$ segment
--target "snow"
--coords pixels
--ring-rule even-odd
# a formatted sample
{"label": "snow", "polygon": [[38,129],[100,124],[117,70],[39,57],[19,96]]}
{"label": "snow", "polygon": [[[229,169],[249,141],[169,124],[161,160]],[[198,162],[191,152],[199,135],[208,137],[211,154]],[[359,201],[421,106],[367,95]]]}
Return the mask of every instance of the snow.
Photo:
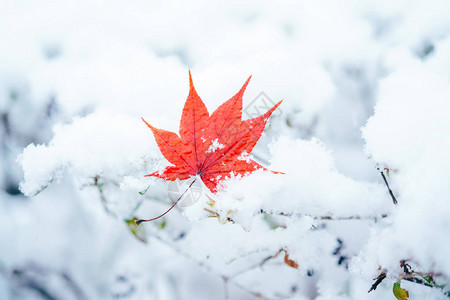
{"label": "snow", "polygon": [[[31,282],[35,282],[56,299],[79,299],[78,288],[86,299],[209,299],[213,296],[218,299],[272,299],[393,299],[392,286],[402,275],[400,260],[406,260],[418,272],[435,274],[436,283],[445,288],[432,288],[402,279],[401,286],[409,291],[410,299],[445,299],[450,277],[450,228],[449,217],[450,123],[450,7],[446,1],[284,1],[273,3],[256,1],[215,3],[200,0],[155,2],[95,1],[19,1],[3,1],[0,16],[0,225],[0,299],[44,299]],[[158,221],[139,225],[148,242],[144,244],[132,234],[133,218],[150,218],[163,213],[170,207],[167,181],[143,176],[168,166],[142,117],[155,127],[176,132],[189,88],[188,72],[190,68],[196,90],[211,112],[236,93],[250,74],[252,78],[244,96],[244,112],[262,106],[258,98],[262,91],[272,102],[284,101],[270,119],[260,140],[251,153],[242,153],[240,159],[253,159],[274,172],[259,170],[250,175],[227,178],[216,195],[204,188],[197,202],[187,207],[177,207]],[[387,180],[399,204],[394,205],[376,165],[390,170]],[[373,292],[366,293],[383,269],[388,276]],[[299,265],[297,270],[284,264],[285,253]],[[207,151],[213,152],[225,146],[216,139]]]}
{"label": "snow", "polygon": [[61,172],[66,172],[69,168],[71,174],[81,177],[94,177],[98,175],[111,177],[135,174],[142,174],[147,169],[152,169],[157,165],[160,154],[154,151],[155,143],[148,135],[148,130],[139,119],[135,119],[124,116],[112,114],[108,112],[96,112],[84,118],[77,118],[69,125],[58,126],[54,127],[54,136],[48,146],[31,144],[25,149],[19,161],[24,169],[24,181],[20,189],[27,195],[32,195],[53,180],[61,177]]}
{"label": "snow", "polygon": [[414,261],[426,269],[433,268],[449,277],[449,262],[443,258],[450,250],[450,242],[446,239],[439,239],[450,234],[450,228],[447,216],[450,212],[447,195],[450,191],[447,182],[450,164],[450,137],[448,133],[450,129],[450,120],[447,115],[450,96],[450,73],[442,74],[442,65],[436,68],[435,62],[447,56],[448,41],[442,41],[442,49],[439,43],[434,57],[426,62],[411,58],[399,71],[394,72],[384,79],[380,88],[380,99],[375,108],[375,115],[368,120],[363,132],[367,144],[366,149],[376,161],[383,162],[393,169],[398,171],[392,176],[399,203],[392,228],[378,233],[368,248],[376,242],[385,254],[393,252],[389,255],[375,254],[374,260],[383,265],[393,265],[399,256],[414,257]]}
{"label": "snow", "polygon": [[210,146],[207,151],[207,153],[215,152],[218,149],[222,149],[226,146],[220,143],[219,142],[217,137],[215,140],[213,140]]}

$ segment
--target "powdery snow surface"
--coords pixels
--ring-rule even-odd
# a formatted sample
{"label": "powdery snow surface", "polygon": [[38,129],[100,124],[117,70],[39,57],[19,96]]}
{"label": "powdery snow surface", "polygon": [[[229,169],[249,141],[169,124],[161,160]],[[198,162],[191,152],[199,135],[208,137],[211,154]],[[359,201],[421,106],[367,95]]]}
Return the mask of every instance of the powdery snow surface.
{"label": "powdery snow surface", "polygon": [[25,148],[19,160],[24,170],[24,180],[21,186],[22,192],[26,195],[32,195],[38,192],[50,182],[63,176],[63,172],[69,169],[80,177],[90,177],[101,176],[122,178],[126,175],[141,174],[137,176],[141,178],[148,166],[154,167],[161,155],[155,151],[155,143],[148,135],[148,129],[143,126],[141,120],[131,118],[125,115],[119,115],[106,112],[96,112],[84,118],[77,118],[70,124],[54,127],[54,136],[49,145],[37,145],[31,144]]}
{"label": "powdery snow surface", "polygon": [[[443,63],[450,67],[448,55],[450,48],[450,38],[437,43],[435,56],[424,62],[411,57],[400,62],[401,67],[384,79],[380,87],[380,99],[375,108],[375,114],[368,121],[363,131],[367,151],[374,159],[385,163],[396,172],[393,176],[393,187],[398,195],[399,205],[393,216],[393,226],[376,233],[364,250],[369,256],[364,259],[368,265],[379,264],[393,267],[398,257],[409,257],[425,269],[433,269],[437,272],[450,276],[450,262],[442,258],[450,253],[450,223],[448,217],[450,210],[448,177],[450,173],[450,119],[447,114],[450,104],[450,72],[443,70]],[[374,244],[381,246],[377,251],[373,246]]]}
{"label": "powdery snow surface", "polygon": [[[0,20],[0,299],[395,299],[392,289],[396,281],[409,292],[409,299],[448,299],[450,288],[450,184],[450,7],[446,1],[284,1],[273,3],[256,1],[213,3],[202,1],[64,1],[2,1]],[[225,179],[215,196],[200,184],[188,194],[194,205],[175,208],[161,219],[135,227],[132,218],[153,218],[165,212],[172,204],[169,197],[185,192],[159,179],[143,176],[169,165],[158,149],[150,129],[140,120],[141,116],[155,127],[176,132],[188,91],[188,69],[192,72],[195,88],[211,112],[236,93],[250,74],[252,78],[244,96],[243,119],[261,115],[281,99],[285,100],[270,119],[261,138],[252,153],[243,153],[239,159],[254,159],[276,173],[259,170],[250,175]],[[394,205],[377,167],[383,172],[399,204]],[[387,276],[373,291],[367,293],[381,272]],[[209,152],[225,146],[215,141]]]}
{"label": "powdery snow surface", "polygon": [[225,147],[225,145],[219,143],[218,139],[216,137],[216,139],[212,141],[212,143],[208,149],[207,151],[208,153],[213,152],[214,152],[218,149],[221,149]]}

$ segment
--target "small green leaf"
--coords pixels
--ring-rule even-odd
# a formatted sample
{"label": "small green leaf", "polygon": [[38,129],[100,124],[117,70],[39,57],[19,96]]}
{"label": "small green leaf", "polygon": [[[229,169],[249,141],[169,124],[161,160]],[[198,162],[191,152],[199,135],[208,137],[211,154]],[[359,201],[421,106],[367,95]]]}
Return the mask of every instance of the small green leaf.
{"label": "small green leaf", "polygon": [[166,220],[163,220],[159,225],[160,229],[164,229],[165,228],[167,223],[166,224]]}
{"label": "small green leaf", "polygon": [[409,294],[407,290],[401,288],[400,283],[401,282],[395,282],[393,286],[393,293],[395,297],[399,300],[407,300],[409,296]]}
{"label": "small green leaf", "polygon": [[140,226],[136,225],[135,221],[138,220],[136,217],[132,217],[134,218],[124,220],[130,232],[139,240],[144,243],[147,243],[147,237],[146,233],[145,228],[144,226]]}
{"label": "small green leaf", "polygon": [[139,194],[143,196],[143,194],[144,196],[149,189],[151,187],[149,186],[143,191],[138,192]]}
{"label": "small green leaf", "polygon": [[422,278],[430,284],[432,284],[432,280],[427,276],[423,276]]}

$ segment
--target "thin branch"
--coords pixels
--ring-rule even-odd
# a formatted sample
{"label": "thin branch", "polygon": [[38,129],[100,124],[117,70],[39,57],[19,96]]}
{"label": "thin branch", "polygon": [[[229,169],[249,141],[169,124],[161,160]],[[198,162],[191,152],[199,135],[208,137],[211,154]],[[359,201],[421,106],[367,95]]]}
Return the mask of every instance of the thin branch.
{"label": "thin branch", "polygon": [[267,299],[266,297],[258,292],[253,291],[233,280],[232,281],[232,276],[227,276],[218,272],[209,265],[205,263],[205,262],[194,257],[190,254],[185,251],[175,243],[166,238],[162,237],[158,232],[153,231],[151,236],[172,249],[176,253],[194,262],[198,265],[203,268],[207,271],[215,275],[223,280],[224,282],[233,284],[236,287],[254,296],[255,297],[263,299]]}
{"label": "thin branch", "polygon": [[106,198],[104,195],[103,190],[103,183],[99,183],[99,181],[100,175],[99,177],[98,175],[93,178],[94,180],[94,186],[96,186],[98,190],[102,205],[106,213],[115,218],[117,218],[117,215],[109,208],[107,199]]}
{"label": "thin branch", "polygon": [[259,212],[259,214],[275,215],[280,216],[290,217],[294,216],[303,217],[310,217],[314,219],[315,220],[332,220],[336,221],[357,220],[372,220],[376,222],[380,219],[386,218],[389,216],[386,214],[382,214],[378,216],[356,216],[358,215],[352,216],[330,216],[332,215],[324,216],[319,216],[307,214],[295,213],[276,212],[268,211],[261,209]]}
{"label": "thin branch", "polygon": [[225,300],[229,300],[229,296],[228,283],[228,278],[223,278],[222,276],[222,279],[224,287],[224,296]]}
{"label": "thin branch", "polygon": [[276,258],[284,249],[282,248],[273,255],[267,257],[262,260],[262,261],[255,264],[243,270],[237,272],[229,276],[229,278],[234,278],[239,276],[250,271],[258,268],[262,268],[264,264],[265,264],[272,259]]}
{"label": "thin branch", "polygon": [[407,278],[402,278],[402,279],[418,284],[423,285],[429,287],[434,287],[434,285],[432,285],[426,282],[426,281],[416,277],[405,277]]}
{"label": "thin branch", "polygon": [[382,219],[388,217],[388,215],[387,214],[383,214],[379,216],[345,216],[343,217],[339,216],[333,217],[335,216],[320,216],[304,215],[311,217],[316,220],[334,220],[338,221],[353,220],[371,220],[378,221],[378,219]]}
{"label": "thin branch", "polygon": [[431,272],[427,273],[417,272],[413,272],[415,273],[410,273],[400,274],[400,278],[404,279],[414,277],[416,276],[427,277],[442,276],[442,274],[441,273],[437,273]]}
{"label": "thin branch", "polygon": [[135,219],[135,224],[138,225],[139,225],[144,222],[148,222],[156,220],[162,217],[172,210],[183,197],[187,191],[191,188],[194,183],[196,182],[197,178],[195,178],[188,187],[173,204],[171,207],[162,214],[154,218],[149,219],[145,220],[144,219],[136,220]]}
{"label": "thin branch", "polygon": [[398,202],[392,191],[393,190],[391,190],[385,175],[384,174],[383,170],[380,170],[380,169],[378,166],[377,169],[380,173],[384,181],[390,195],[393,201],[393,202],[395,206]]}
{"label": "thin branch", "polygon": [[368,292],[369,293],[374,290],[376,290],[376,289],[381,282],[386,278],[386,273],[387,272],[383,271],[377,276],[379,277],[374,278],[374,280],[376,279],[375,283],[372,285]]}
{"label": "thin branch", "polygon": [[[442,276],[442,274],[440,273],[428,272],[430,273],[414,272],[415,271],[411,272],[403,273],[399,274],[399,278],[402,279],[418,284],[434,288],[434,287],[439,288],[443,290],[444,286],[439,285],[435,282],[433,278],[436,276]],[[444,291],[445,294],[449,293],[450,291]]]}

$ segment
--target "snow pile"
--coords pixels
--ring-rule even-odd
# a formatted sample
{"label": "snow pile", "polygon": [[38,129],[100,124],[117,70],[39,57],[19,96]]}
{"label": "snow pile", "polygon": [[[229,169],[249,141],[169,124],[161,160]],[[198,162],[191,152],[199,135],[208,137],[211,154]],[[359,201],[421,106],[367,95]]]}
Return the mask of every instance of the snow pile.
{"label": "snow pile", "polygon": [[449,198],[450,188],[448,184],[450,165],[450,119],[447,114],[450,107],[450,62],[447,57],[450,50],[450,39],[437,44],[435,56],[424,62],[404,55],[402,59],[395,57],[399,69],[383,80],[380,89],[379,101],[376,106],[374,116],[369,119],[364,131],[364,137],[367,142],[367,150],[375,161],[385,164],[396,172],[391,172],[393,189],[399,201],[393,220],[393,226],[376,234],[366,250],[370,255],[369,262],[373,265],[378,264],[384,267],[395,269],[401,259],[410,258],[422,268],[426,270],[432,270],[450,276],[450,262],[447,258],[450,251],[450,242],[446,237],[450,235],[450,225],[448,218],[450,211]]}
{"label": "snow pile", "polygon": [[366,217],[374,217],[383,215],[390,211],[390,204],[386,197],[386,189],[381,185],[355,181],[343,175],[336,171],[331,154],[327,151],[322,143],[314,139],[310,141],[296,140],[284,137],[273,143],[271,147],[271,163],[268,169],[281,172],[285,174],[274,174],[269,171],[262,171],[256,172],[251,176],[240,178],[227,182],[223,196],[219,204],[226,207],[225,211],[230,210],[235,210],[239,213],[246,209],[248,214],[255,214],[262,209],[269,212],[278,213],[335,217],[349,217],[353,216]]}
{"label": "snow pile", "polygon": [[24,170],[24,181],[20,189],[27,195],[32,195],[40,191],[55,179],[61,178],[63,172],[70,168],[70,176],[86,177],[105,176],[112,179],[137,174],[144,176],[145,170],[155,168],[160,160],[160,155],[156,150],[156,144],[152,138],[147,127],[137,118],[133,119],[122,115],[115,115],[105,112],[99,112],[80,119],[75,119],[72,124],[55,127],[55,136],[48,146],[31,144],[25,149],[19,160]]}

